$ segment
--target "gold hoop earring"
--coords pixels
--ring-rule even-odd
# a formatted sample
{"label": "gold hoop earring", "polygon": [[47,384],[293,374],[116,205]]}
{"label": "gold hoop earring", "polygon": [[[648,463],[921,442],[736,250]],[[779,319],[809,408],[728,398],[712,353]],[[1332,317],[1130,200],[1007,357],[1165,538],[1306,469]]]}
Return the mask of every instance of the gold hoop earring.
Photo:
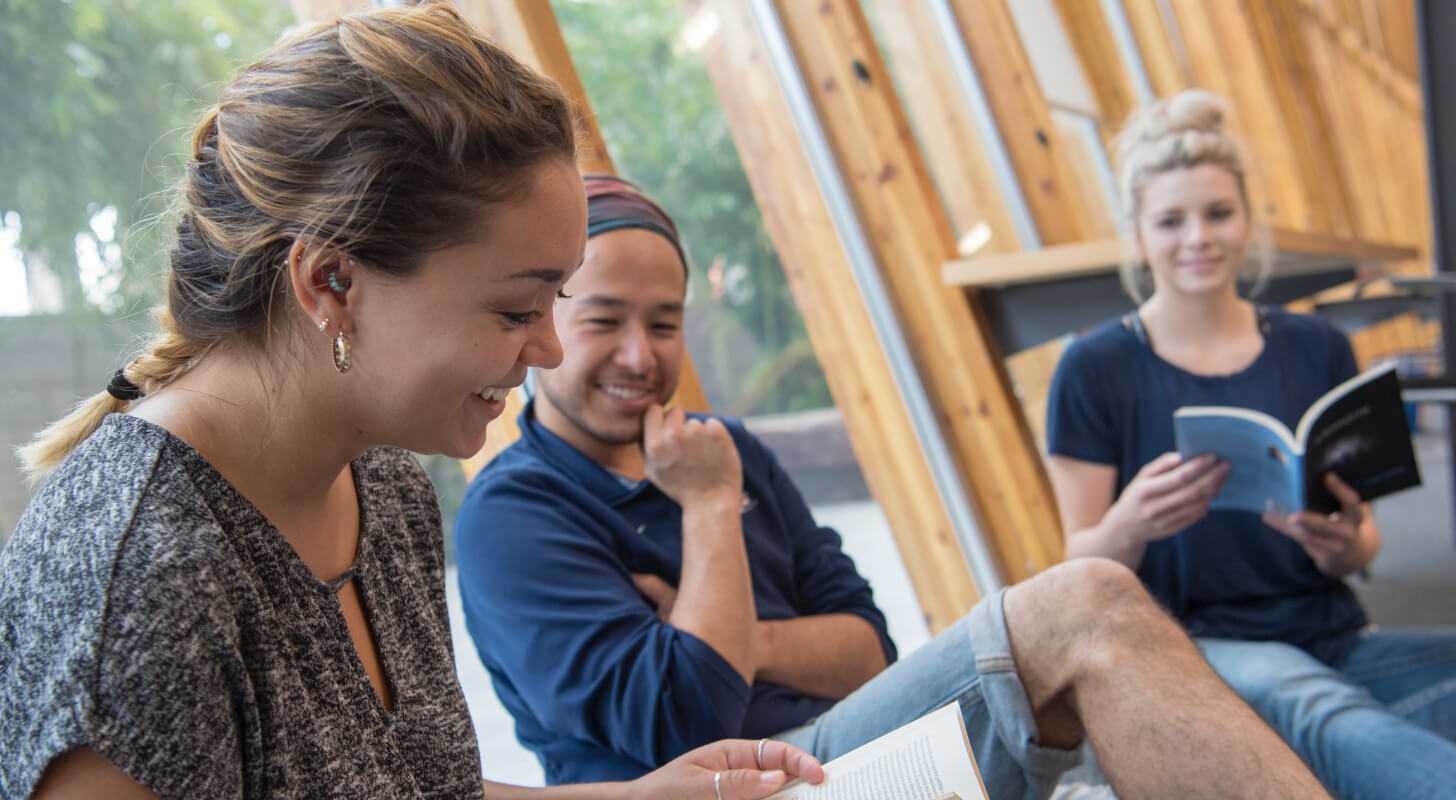
{"label": "gold hoop earring", "polygon": [[334,338],[332,350],[334,366],[339,373],[346,373],[352,368],[352,360],[349,340],[341,328]]}

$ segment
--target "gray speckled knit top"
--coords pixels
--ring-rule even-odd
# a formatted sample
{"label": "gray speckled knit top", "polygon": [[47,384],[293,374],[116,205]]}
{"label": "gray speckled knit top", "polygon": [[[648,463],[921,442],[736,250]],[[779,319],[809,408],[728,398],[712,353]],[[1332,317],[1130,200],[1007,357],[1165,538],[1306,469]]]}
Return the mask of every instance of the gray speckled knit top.
{"label": "gray speckled knit top", "polygon": [[443,545],[437,502],[427,478],[408,453],[386,449],[370,450],[352,465],[362,517],[356,568],[361,594],[396,708],[385,711],[359,662],[335,595],[313,576],[275,528],[192,448],[163,429],[134,417],[110,414],[99,429],[72,453],[33,499],[0,556],[0,798],[27,797],[52,758],[76,746],[90,746],[163,798],[282,797],[481,797],[479,760],[470,718],[455,674],[445,600]]}

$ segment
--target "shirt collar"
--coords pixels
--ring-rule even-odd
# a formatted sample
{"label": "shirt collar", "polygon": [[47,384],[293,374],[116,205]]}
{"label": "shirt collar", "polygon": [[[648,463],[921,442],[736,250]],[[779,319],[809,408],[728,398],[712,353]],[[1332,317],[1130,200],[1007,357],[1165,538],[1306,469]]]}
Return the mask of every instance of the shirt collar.
{"label": "shirt collar", "polygon": [[527,401],[517,420],[523,441],[539,458],[608,505],[616,505],[634,499],[653,487],[649,480],[632,482],[600,465],[539,422],[534,412],[534,397]]}

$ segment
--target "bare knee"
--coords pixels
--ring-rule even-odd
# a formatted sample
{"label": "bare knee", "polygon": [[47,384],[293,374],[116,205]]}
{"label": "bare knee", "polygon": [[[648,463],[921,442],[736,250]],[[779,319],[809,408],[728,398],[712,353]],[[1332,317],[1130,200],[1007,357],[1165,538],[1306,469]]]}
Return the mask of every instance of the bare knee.
{"label": "bare knee", "polygon": [[1135,574],[1124,565],[1109,559],[1091,557],[1075,559],[1061,563],[1016,586],[1012,591],[1021,594],[1019,601],[1044,613],[1037,618],[1064,625],[1075,634],[1104,626],[1109,615],[1116,615],[1130,610],[1137,611],[1151,607],[1152,602]]}
{"label": "bare knee", "polygon": [[1157,606],[1134,573],[1119,562],[1098,558],[1082,558],[1061,563],[1009,589],[1004,600],[1007,626],[1017,667],[1045,742],[1075,743],[1082,735],[1081,722],[1072,704],[1073,690],[1082,681],[1113,676],[1150,652],[1180,638],[1191,651],[1192,645]]}
{"label": "bare knee", "polygon": [[1078,558],[1057,565],[1010,589],[1006,598],[1007,625],[1013,641],[1018,644],[1018,667],[1023,660],[1045,671],[1047,661],[1054,669],[1054,683],[1067,682],[1084,669],[1114,666],[1120,659],[1135,655],[1139,649],[1178,630],[1145,591],[1136,575],[1122,564],[1103,558]]}

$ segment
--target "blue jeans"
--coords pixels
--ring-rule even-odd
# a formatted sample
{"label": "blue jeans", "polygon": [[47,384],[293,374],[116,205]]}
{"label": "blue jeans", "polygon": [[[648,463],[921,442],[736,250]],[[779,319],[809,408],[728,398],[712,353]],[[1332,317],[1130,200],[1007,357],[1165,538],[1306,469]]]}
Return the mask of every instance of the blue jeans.
{"label": "blue jeans", "polygon": [[1374,631],[1364,633],[1347,657],[1329,667],[1297,647],[1277,642],[1201,639],[1197,641],[1214,670],[1286,740],[1337,798],[1449,798],[1456,794],[1456,629]]}
{"label": "blue jeans", "polygon": [[774,736],[808,751],[826,762],[951,702],[959,704],[983,782],[992,798],[1046,798],[1063,772],[1079,763],[1080,752],[1040,747],[1033,712],[1013,662],[1002,602],[1003,591],[983,599],[967,616],[810,722]]}

